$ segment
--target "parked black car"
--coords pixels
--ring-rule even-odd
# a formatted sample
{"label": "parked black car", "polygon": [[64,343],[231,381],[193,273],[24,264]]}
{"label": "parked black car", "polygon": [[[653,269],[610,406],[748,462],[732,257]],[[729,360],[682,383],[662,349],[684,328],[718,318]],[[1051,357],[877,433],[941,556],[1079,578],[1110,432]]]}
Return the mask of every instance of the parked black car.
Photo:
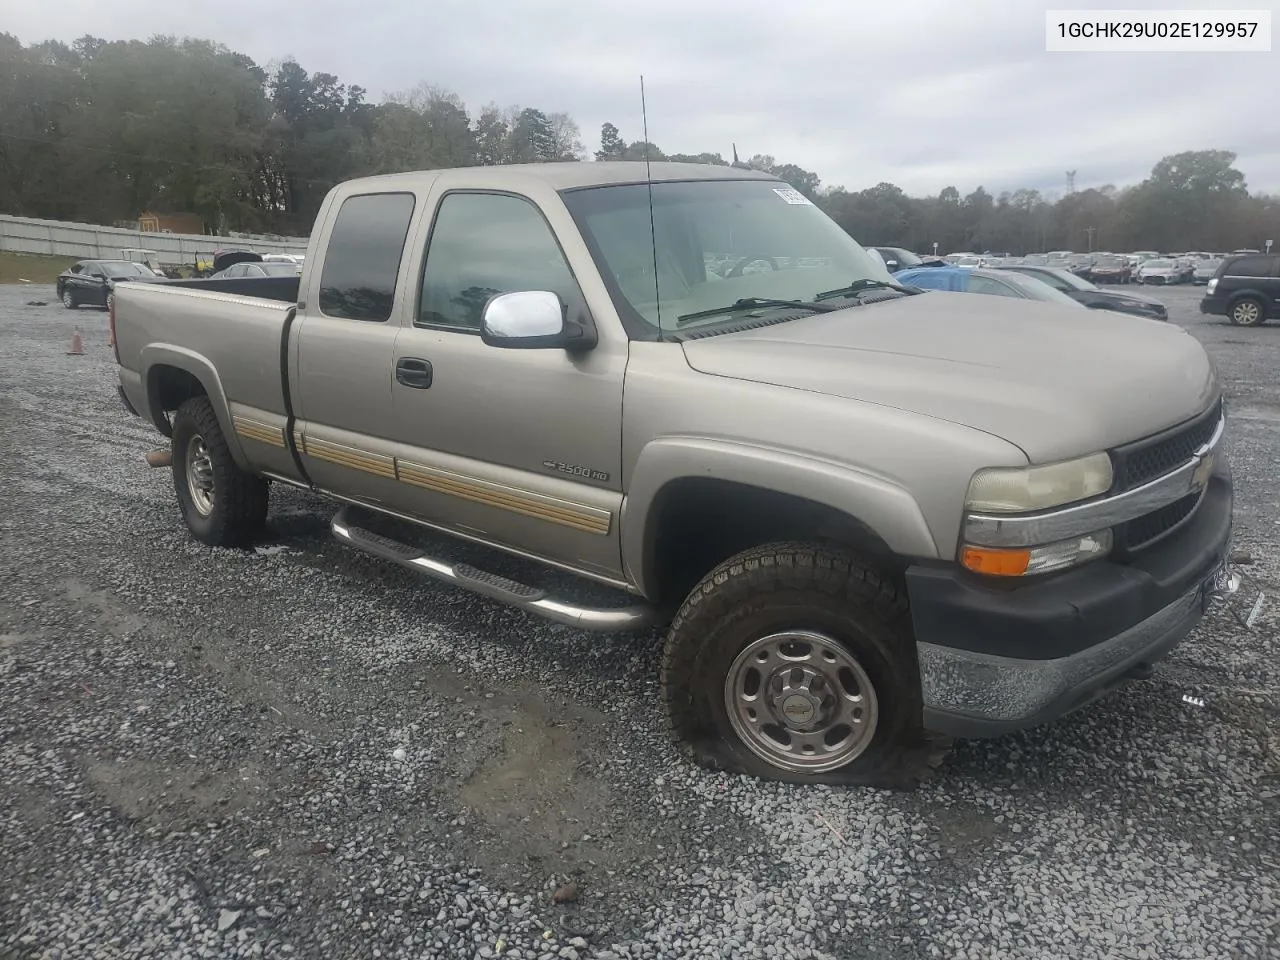
{"label": "parked black car", "polygon": [[1280,316],[1280,254],[1251,254],[1225,258],[1206,288],[1206,293],[1200,304],[1201,313],[1226,316],[1232,324],[1240,326],[1255,326]]}
{"label": "parked black car", "polygon": [[1153,298],[1138,294],[1101,289],[1089,281],[1066,269],[1046,266],[1012,264],[992,267],[992,269],[1012,271],[1040,280],[1065,294],[1090,309],[1104,309],[1164,321],[1168,319],[1167,309],[1164,304]]}
{"label": "parked black car", "polygon": [[167,279],[143,263],[121,260],[83,260],[74,264],[57,277],[56,284],[57,295],[67,309],[74,309],[82,305],[107,307],[114,285],[119,282],[158,282]]}

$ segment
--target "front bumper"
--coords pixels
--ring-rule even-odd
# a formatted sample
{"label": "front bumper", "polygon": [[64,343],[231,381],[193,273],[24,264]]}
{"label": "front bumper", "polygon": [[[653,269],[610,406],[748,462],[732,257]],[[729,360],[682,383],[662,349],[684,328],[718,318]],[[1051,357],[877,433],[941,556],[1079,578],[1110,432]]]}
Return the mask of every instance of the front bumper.
{"label": "front bumper", "polygon": [[1166,655],[1197,623],[1220,588],[1230,541],[1233,497],[1229,473],[1224,466],[1211,480],[1198,510],[1176,533],[1146,549],[1129,563],[1099,561],[1036,583],[998,588],[953,566],[909,568],[907,578],[919,662],[926,728],[960,737],[994,736],[1044,723],[1083,707]]}
{"label": "front bumper", "polygon": [[1199,307],[1201,314],[1214,315],[1225,315],[1227,310],[1225,297],[1216,295],[1205,295],[1200,302]]}

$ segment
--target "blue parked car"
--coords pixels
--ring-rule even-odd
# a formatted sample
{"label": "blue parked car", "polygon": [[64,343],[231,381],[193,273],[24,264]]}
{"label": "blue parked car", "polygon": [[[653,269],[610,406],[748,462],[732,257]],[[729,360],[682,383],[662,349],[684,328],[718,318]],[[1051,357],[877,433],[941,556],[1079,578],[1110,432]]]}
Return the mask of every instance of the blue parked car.
{"label": "blue parked car", "polygon": [[900,271],[892,276],[896,283],[922,289],[995,295],[1054,303],[1085,309],[1083,305],[1060,291],[1037,279],[1004,271],[959,267],[921,267]]}

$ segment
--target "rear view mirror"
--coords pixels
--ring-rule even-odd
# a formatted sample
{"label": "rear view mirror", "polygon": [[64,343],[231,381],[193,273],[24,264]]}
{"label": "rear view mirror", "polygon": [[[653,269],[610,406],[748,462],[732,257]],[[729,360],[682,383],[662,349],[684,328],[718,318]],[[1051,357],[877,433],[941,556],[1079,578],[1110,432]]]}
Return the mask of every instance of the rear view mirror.
{"label": "rear view mirror", "polygon": [[891,271],[895,270],[899,266],[899,262],[896,260],[887,260],[885,263],[886,267]]}
{"label": "rear view mirror", "polygon": [[567,309],[557,294],[549,291],[521,291],[497,295],[489,300],[484,309],[481,325],[481,335],[484,343],[494,347],[523,349],[540,348],[585,349],[595,345],[594,331],[581,324],[567,319]]}

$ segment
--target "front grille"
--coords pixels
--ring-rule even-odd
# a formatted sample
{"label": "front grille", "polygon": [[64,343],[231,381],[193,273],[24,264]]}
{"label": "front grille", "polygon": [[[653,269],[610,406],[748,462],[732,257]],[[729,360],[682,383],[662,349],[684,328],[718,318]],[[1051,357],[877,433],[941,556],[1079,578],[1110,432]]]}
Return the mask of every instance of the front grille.
{"label": "front grille", "polygon": [[1122,552],[1132,552],[1153,543],[1172,531],[1184,521],[1190,517],[1199,503],[1202,493],[1196,492],[1143,516],[1128,522],[1116,530],[1116,549]]}
{"label": "front grille", "polygon": [[1115,475],[1115,490],[1122,492],[1140,486],[1181,466],[1192,459],[1194,452],[1210,440],[1221,418],[1221,401],[1196,418],[1151,437],[1116,449],[1112,453]]}

